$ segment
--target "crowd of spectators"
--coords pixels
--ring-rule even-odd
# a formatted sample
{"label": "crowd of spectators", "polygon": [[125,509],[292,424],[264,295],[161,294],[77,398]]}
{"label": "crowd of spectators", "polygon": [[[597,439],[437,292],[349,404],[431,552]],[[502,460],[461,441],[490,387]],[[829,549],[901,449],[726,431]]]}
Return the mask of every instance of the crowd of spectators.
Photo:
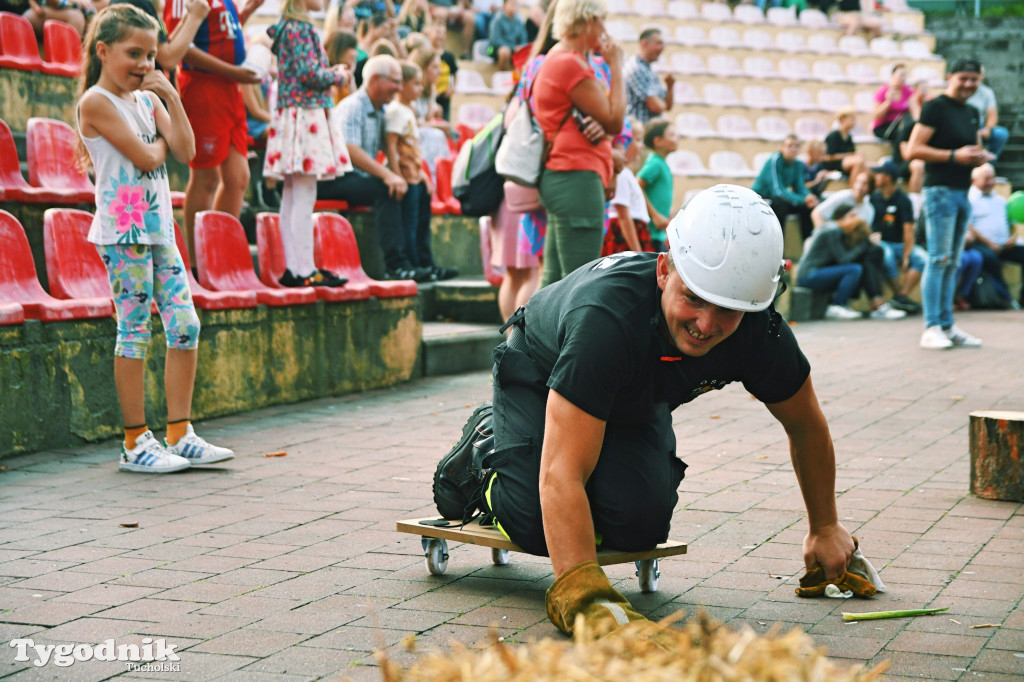
{"label": "crowd of spectators", "polygon": [[[667,158],[679,144],[674,126],[667,119],[674,106],[674,75],[655,69],[666,45],[659,27],[641,31],[636,54],[626,56],[603,28],[608,9],[603,0],[556,0],[533,3],[524,13],[516,0],[332,0],[325,9],[323,44],[329,67],[349,74],[330,85],[330,120],[342,130],[353,169],[319,181],[316,196],[374,208],[375,233],[384,256],[387,276],[429,281],[454,276],[455,270],[434,264],[429,242],[431,176],[414,165],[422,161],[433,174],[436,160],[452,153],[458,135],[452,123],[451,100],[459,62],[447,48],[449,29],[456,32],[459,55],[469,57],[475,41],[485,41],[498,70],[516,70],[516,100],[527,99],[550,143],[539,188],[540,209],[517,214],[503,206],[490,220],[496,234],[495,260],[507,273],[503,310],[522,303],[538,286],[551,283],[598,255],[624,249],[666,250],[665,228],[672,216],[674,186]],[[801,158],[801,140],[791,134],[759,169],[752,187],[768,201],[781,223],[797,216],[806,250],[822,227],[839,228],[838,210],[851,203],[872,244],[868,279],[885,282],[893,289],[892,308],[899,312],[920,312],[910,298],[925,269],[925,257],[913,234],[913,222],[922,211],[925,160],[910,153],[911,133],[930,97],[926,83],[908,84],[906,64],[894,65],[888,82],[876,91],[870,131],[891,145],[891,157],[871,170],[854,142],[859,116],[853,108],[837,110],[834,128],[822,139],[807,139],[806,155]],[[133,4],[164,21],[157,61],[168,71],[179,65],[177,84],[195,130],[198,154],[191,164],[185,204],[185,231],[191,251],[194,213],[211,207],[238,215],[249,178],[246,143],[239,135],[243,113],[253,143],[265,146],[279,102],[277,64],[255,57],[269,52],[272,42],[261,28],[244,32],[242,26],[264,0],[249,0],[239,9],[230,1],[181,0],[160,8],[145,0],[113,0]],[[1007,140],[992,90],[981,83],[966,102],[978,112],[978,136],[995,161]],[[1024,248],[992,238],[1001,234],[972,228],[967,247],[981,253],[986,272]],[[861,11],[860,1],[809,3],[825,11],[837,8],[836,21],[849,32],[876,33],[872,16]],[[268,174],[252,185],[258,205],[280,207],[282,182]],[[64,0],[57,7],[29,1],[29,12],[78,12],[84,20],[97,4]],[[849,180],[850,189],[828,195],[826,185],[836,179]],[[532,38],[534,48],[526,64],[512,56]],[[849,245],[859,232],[846,229],[842,242]],[[871,297],[874,312],[885,302]],[[791,4],[768,0],[765,7]]]}

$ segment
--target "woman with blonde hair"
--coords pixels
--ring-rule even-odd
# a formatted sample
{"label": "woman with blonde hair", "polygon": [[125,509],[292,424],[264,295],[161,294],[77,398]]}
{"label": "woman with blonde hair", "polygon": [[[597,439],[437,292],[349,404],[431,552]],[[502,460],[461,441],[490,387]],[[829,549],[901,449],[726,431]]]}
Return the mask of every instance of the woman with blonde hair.
{"label": "woman with blonde hair", "polygon": [[421,46],[410,53],[408,60],[419,67],[422,73],[423,93],[416,101],[413,108],[416,113],[422,154],[433,172],[436,159],[447,156],[449,152],[447,137],[453,132],[450,123],[442,118],[441,106],[435,102],[436,95],[435,85],[440,74],[440,54],[430,46]]}
{"label": "woman with blonde hair", "polygon": [[[622,70],[622,50],[606,32],[603,22],[607,15],[605,0],[559,0],[554,9],[553,30],[558,42],[550,49],[533,83],[530,99],[534,114],[549,143],[549,151],[539,185],[540,200],[548,214],[548,233],[546,237],[542,286],[556,282],[580,266],[598,257],[602,248],[606,189],[612,180],[612,137],[620,131],[624,121],[626,101]],[[611,76],[608,90],[602,85],[588,59],[590,52],[599,52],[609,67]],[[588,118],[600,125],[606,134],[595,143],[589,140],[583,133]]]}

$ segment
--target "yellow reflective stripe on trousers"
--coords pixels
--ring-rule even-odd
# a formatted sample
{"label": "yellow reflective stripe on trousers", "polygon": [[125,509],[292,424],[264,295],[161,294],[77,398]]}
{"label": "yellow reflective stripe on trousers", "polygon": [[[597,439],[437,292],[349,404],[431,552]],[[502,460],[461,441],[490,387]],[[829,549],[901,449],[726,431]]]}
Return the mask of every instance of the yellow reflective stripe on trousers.
{"label": "yellow reflective stripe on trousers", "polygon": [[[493,506],[491,502],[491,489],[497,477],[497,472],[494,472],[491,476],[490,480],[485,491],[485,500],[489,509],[491,509],[493,515]],[[504,530],[495,515],[494,520],[494,525],[505,538],[511,541],[510,537],[508,535]]]}

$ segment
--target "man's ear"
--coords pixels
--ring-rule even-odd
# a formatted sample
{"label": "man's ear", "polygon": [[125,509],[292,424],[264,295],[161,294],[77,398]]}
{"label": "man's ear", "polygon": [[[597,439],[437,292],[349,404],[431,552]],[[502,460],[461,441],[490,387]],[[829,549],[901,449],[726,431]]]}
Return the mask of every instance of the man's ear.
{"label": "man's ear", "polygon": [[669,267],[668,258],[665,253],[659,253],[657,260],[657,269],[656,267],[658,287],[665,292],[669,275]]}

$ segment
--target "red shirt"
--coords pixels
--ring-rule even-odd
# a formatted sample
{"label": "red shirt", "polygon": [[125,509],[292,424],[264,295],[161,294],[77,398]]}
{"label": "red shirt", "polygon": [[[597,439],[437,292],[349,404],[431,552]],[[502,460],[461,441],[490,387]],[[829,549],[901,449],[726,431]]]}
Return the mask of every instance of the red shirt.
{"label": "red shirt", "polygon": [[[223,61],[236,66],[245,61],[245,43],[237,11],[233,0],[206,0],[210,6],[209,13],[197,32],[193,42],[196,47]],[[167,0],[164,9],[164,21],[169,34],[185,16],[186,9],[184,0]],[[190,69],[188,65],[182,64],[182,69]]]}
{"label": "red shirt", "polygon": [[[572,115],[566,116],[573,106],[568,94],[574,87],[587,78],[598,80],[591,66],[575,52],[558,50],[549,52],[533,84],[532,101],[534,115],[549,141],[554,140],[545,168],[558,171],[589,170],[598,173],[603,186],[608,186],[612,173],[611,141],[606,136],[597,144],[591,144],[579,130],[575,119]],[[555,131],[564,118],[565,123]]]}

